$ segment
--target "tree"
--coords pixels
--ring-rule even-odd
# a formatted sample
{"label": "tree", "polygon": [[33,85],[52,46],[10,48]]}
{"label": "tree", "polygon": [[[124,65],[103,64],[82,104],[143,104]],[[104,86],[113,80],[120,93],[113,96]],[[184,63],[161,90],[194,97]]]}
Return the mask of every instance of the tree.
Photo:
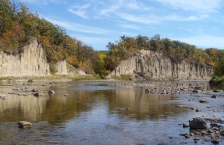
{"label": "tree", "polygon": [[11,29],[11,28],[13,24],[14,18],[15,20],[15,15],[11,7],[11,4],[9,0],[0,0],[0,35],[1,37],[3,33],[6,32]]}
{"label": "tree", "polygon": [[219,60],[215,66],[214,69],[214,74],[212,75],[217,76],[223,76],[224,74],[224,58],[223,58],[219,59]]}

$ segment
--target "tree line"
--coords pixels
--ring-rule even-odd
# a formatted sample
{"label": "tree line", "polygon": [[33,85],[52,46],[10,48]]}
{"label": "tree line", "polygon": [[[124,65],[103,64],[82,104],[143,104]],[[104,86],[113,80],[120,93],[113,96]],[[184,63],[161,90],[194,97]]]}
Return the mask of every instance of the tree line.
{"label": "tree line", "polygon": [[19,3],[16,1],[4,0],[0,0],[0,49],[6,53],[15,55],[22,52],[23,46],[33,37],[37,38],[39,43],[42,45],[46,53],[47,57],[49,63],[54,63],[60,60],[66,59],[68,63],[76,67],[79,67],[88,73],[94,74],[98,74],[102,77],[106,76],[111,71],[123,60],[129,57],[140,50],[145,49],[158,52],[169,58],[174,62],[179,62],[183,60],[190,62],[205,64],[215,67],[214,75],[224,75],[224,70],[223,62],[224,54],[224,50],[220,50],[216,48],[210,48],[206,49],[198,48],[194,45],[189,44],[175,40],[171,40],[167,38],[161,38],[159,34],[157,34],[151,37],[138,35],[138,36],[133,37],[122,35],[116,43],[109,42],[107,45],[107,50],[103,51],[96,51],[91,47],[80,41],[75,38],[70,37],[62,27],[53,24],[45,19],[39,17],[38,13],[31,13],[27,7],[23,3]]}

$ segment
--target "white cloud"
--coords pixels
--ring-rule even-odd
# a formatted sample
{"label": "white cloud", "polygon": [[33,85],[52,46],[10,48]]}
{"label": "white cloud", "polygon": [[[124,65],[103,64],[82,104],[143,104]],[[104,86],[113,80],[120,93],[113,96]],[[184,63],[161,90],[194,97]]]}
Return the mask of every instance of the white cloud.
{"label": "white cloud", "polygon": [[201,20],[205,18],[207,18],[210,16],[208,15],[191,16],[184,17],[184,16],[173,15],[163,16],[154,15],[152,14],[146,15],[137,15],[126,13],[118,13],[116,14],[119,18],[132,22],[146,24],[156,24],[161,23],[165,21],[196,21]]}
{"label": "white cloud", "polygon": [[206,13],[217,12],[218,9],[221,8],[222,2],[224,1],[220,0],[155,0],[161,3],[172,7],[176,9],[181,9],[187,11],[193,11],[201,13]]}
{"label": "white cloud", "polygon": [[113,15],[118,13],[123,12],[137,13],[141,11],[147,11],[152,10],[152,8],[138,1],[134,0],[115,0],[111,1],[111,3],[104,4],[102,7],[103,8],[98,10],[100,11],[99,13],[100,15],[104,15],[108,16]]}
{"label": "white cloud", "polygon": [[123,19],[129,21],[138,23],[149,24],[156,24],[160,22],[160,19],[157,17],[153,15],[147,15],[149,16],[143,15],[136,15],[125,13],[117,13],[118,16]]}
{"label": "white cloud", "polygon": [[182,17],[175,15],[170,15],[165,17],[161,17],[161,21],[170,21],[168,20],[177,21],[196,21],[201,20],[205,18],[208,18],[210,16],[206,14],[201,14],[203,15],[195,16],[191,16],[183,17],[182,15]]}
{"label": "white cloud", "polygon": [[[80,17],[84,18],[84,19],[88,18],[87,13],[87,9],[89,8],[90,4],[84,4],[86,5],[78,6],[80,5],[74,6],[73,7],[68,9],[68,11],[69,11],[74,14],[79,16]],[[73,10],[74,9],[76,10]]]}
{"label": "white cloud", "polygon": [[124,28],[133,29],[139,30],[140,29],[142,29],[138,26],[130,24],[125,24],[123,23],[118,25]]}
{"label": "white cloud", "polygon": [[83,25],[76,23],[69,22],[65,21],[58,20],[56,19],[48,18],[46,17],[45,19],[53,23],[54,24],[56,24],[60,26],[73,31],[85,33],[100,34],[105,34],[110,32],[110,31],[105,29],[94,27]]}

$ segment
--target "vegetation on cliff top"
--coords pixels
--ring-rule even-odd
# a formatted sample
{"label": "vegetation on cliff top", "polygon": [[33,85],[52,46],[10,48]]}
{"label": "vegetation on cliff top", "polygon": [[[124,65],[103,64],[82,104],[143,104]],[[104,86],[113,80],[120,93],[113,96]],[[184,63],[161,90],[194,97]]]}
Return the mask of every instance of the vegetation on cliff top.
{"label": "vegetation on cliff top", "polygon": [[106,51],[94,51],[93,48],[74,38],[67,35],[65,29],[51,23],[45,19],[41,19],[36,13],[31,13],[27,7],[23,4],[8,0],[0,0],[0,49],[9,54],[17,54],[22,52],[23,47],[32,37],[36,37],[38,41],[43,47],[46,53],[48,61],[52,63],[65,59],[73,66],[82,68],[86,72],[94,74],[98,74],[102,77],[105,76],[119,64],[121,60],[128,58],[136,52],[142,49],[146,49],[158,52],[170,58],[174,62],[179,62],[183,60],[191,62],[195,62],[215,66],[215,75],[224,75],[218,73],[224,66],[219,64],[220,60],[224,57],[224,50],[219,50],[215,48],[201,49],[189,44],[175,40],[176,41],[165,38],[161,39],[158,34],[150,38],[146,36],[139,35],[135,37],[121,36],[119,40],[115,43],[109,42],[107,46],[108,50]]}
{"label": "vegetation on cliff top", "polygon": [[224,56],[222,59],[221,57],[217,63],[214,68],[214,72],[212,80],[211,79],[210,84],[221,87],[224,87]]}

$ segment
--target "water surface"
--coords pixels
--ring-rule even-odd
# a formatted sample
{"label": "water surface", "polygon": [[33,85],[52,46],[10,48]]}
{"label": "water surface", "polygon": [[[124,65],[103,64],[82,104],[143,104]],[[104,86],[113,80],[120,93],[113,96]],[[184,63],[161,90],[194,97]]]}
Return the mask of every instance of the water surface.
{"label": "water surface", "polygon": [[[143,88],[138,85],[126,85],[122,82],[57,82],[59,86],[49,86],[47,82],[35,82],[36,85],[27,85],[27,82],[0,82],[0,94],[6,94],[8,97],[4,100],[0,99],[0,144],[88,144],[160,144],[164,143],[169,144],[180,144],[186,142],[193,143],[193,140],[187,140],[179,134],[186,133],[190,129],[184,128],[179,124],[188,122],[188,120],[199,115],[207,115],[205,114],[199,114],[189,109],[176,107],[180,102],[180,98],[168,95],[156,95],[148,94],[143,91],[136,91]],[[37,89],[43,92],[43,96],[37,97],[33,96],[31,92],[18,92],[11,90],[18,87],[21,88]],[[30,129],[19,129],[17,123],[22,120],[33,122],[33,127]],[[57,93],[53,95],[48,95],[47,90],[53,90]],[[148,82],[148,87],[155,87]],[[201,83],[207,87],[207,83]],[[66,93],[70,96],[65,96]],[[8,94],[10,92],[15,94]]]}

